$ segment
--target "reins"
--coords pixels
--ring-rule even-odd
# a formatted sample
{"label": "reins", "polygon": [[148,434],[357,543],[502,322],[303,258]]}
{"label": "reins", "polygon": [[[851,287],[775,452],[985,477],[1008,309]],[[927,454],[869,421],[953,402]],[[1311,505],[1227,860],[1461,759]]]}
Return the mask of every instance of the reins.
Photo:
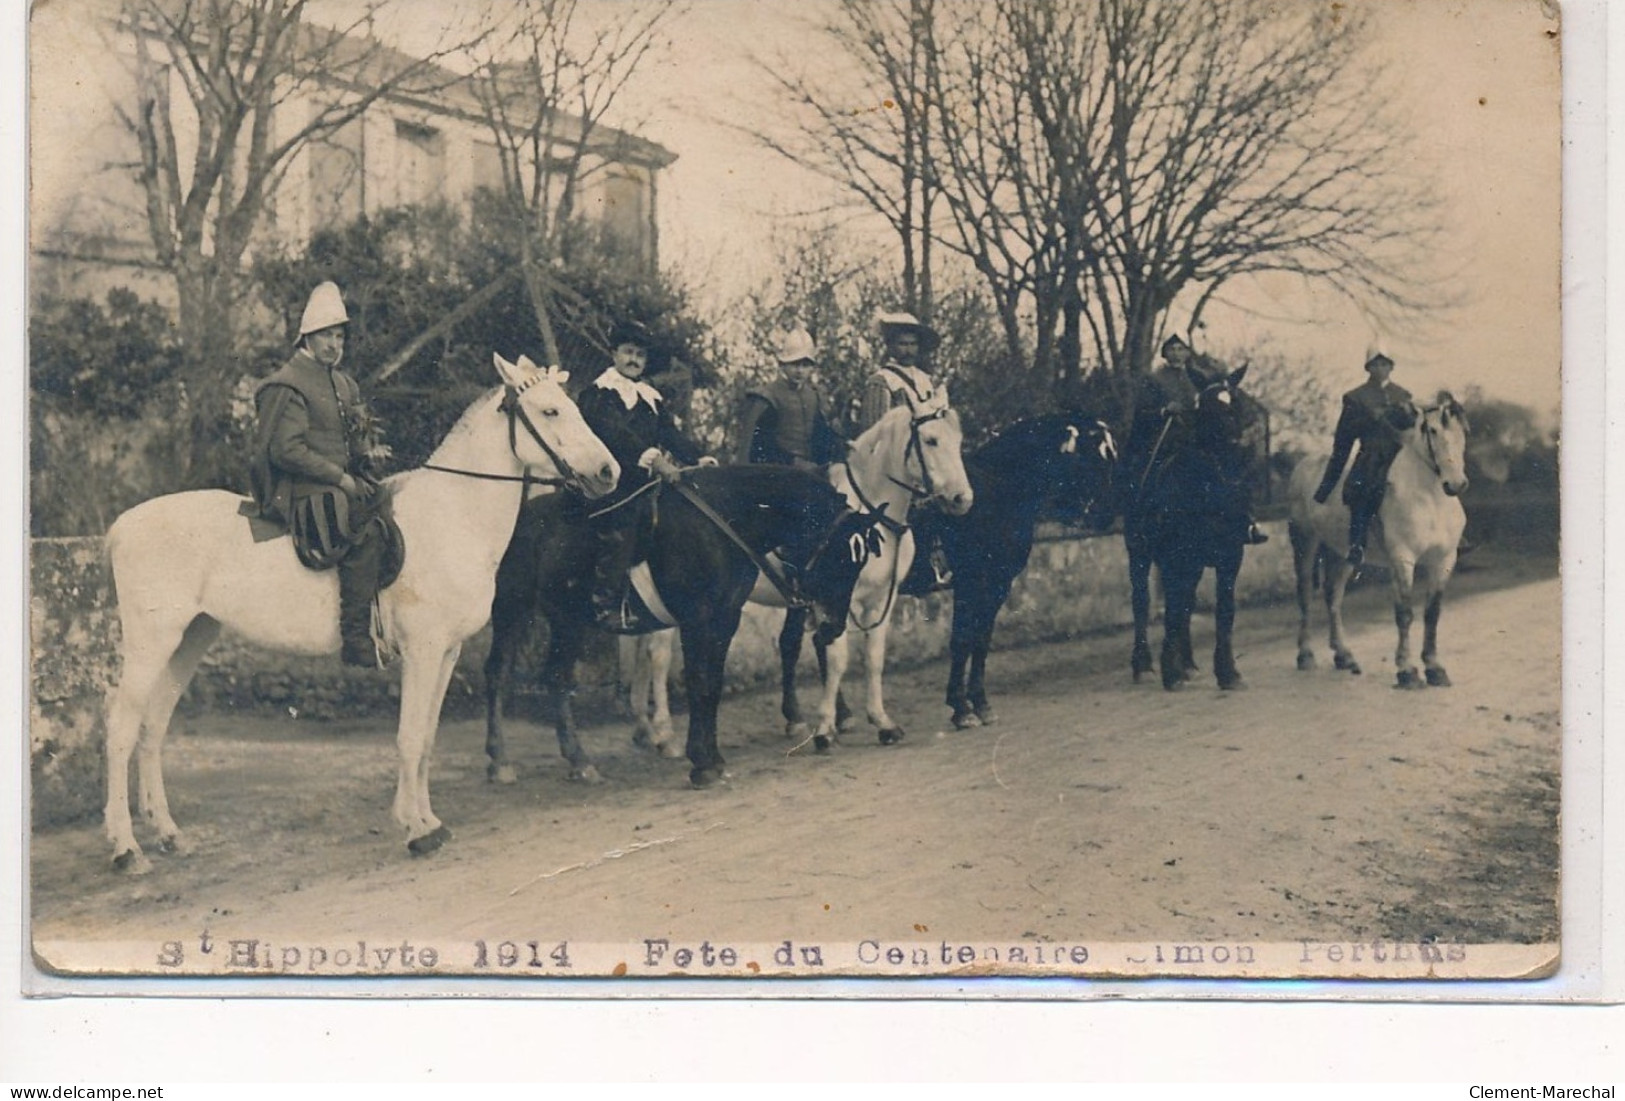
{"label": "reins", "polygon": [[813,602],[800,593],[796,585],[776,568],[768,557],[751,547],[737,532],[727,520],[690,486],[682,480],[670,483],[673,489],[719,529],[722,533],[742,551],[783,597],[790,608],[800,609],[809,608]]}
{"label": "reins", "polygon": [[560,475],[553,477],[539,477],[530,473],[528,467],[519,475],[500,474],[470,470],[425,462],[418,468],[480,480],[521,483],[524,487],[521,498],[522,504],[531,485],[562,487],[579,485],[579,477],[570,465],[544,438],[524,410],[518,398],[528,384],[522,386],[507,385],[498,410],[508,415],[510,449],[517,459],[517,426],[521,422],[530,436],[554,464]]}

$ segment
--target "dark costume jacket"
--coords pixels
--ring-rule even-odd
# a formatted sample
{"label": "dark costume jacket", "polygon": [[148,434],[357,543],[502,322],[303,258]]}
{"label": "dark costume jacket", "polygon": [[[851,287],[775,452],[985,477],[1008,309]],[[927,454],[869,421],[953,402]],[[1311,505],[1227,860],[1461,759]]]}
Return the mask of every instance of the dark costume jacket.
{"label": "dark costume jacket", "polygon": [[839,457],[841,440],[829,425],[827,400],[810,380],[797,385],[783,377],[747,392],[741,418],[739,461],[746,463],[771,463],[807,467],[824,465]]}
{"label": "dark costume jacket", "polygon": [[1409,392],[1394,383],[1378,384],[1373,379],[1343,395],[1341,412],[1334,433],[1334,445],[1316,498],[1324,498],[1336,483],[1356,442],[1360,446],[1342,493],[1343,502],[1352,506],[1360,502],[1368,492],[1380,492],[1388,468],[1402,446],[1402,433],[1414,425],[1416,416]]}
{"label": "dark costume jacket", "polygon": [[341,559],[364,518],[350,516],[350,503],[338,484],[346,473],[353,473],[354,458],[360,451],[358,432],[366,417],[358,384],[346,372],[326,370],[302,348],[281,368],[262,382],[256,392],[257,432],[250,470],[251,491],[260,517],[291,528],[304,564],[322,569]]}
{"label": "dark costume jacket", "polygon": [[588,427],[601,439],[621,466],[621,481],[607,504],[620,500],[649,481],[653,475],[639,463],[649,448],[659,448],[669,453],[680,465],[693,465],[703,455],[703,449],[680,430],[667,403],[652,385],[625,378],[611,366],[578,396],[577,405]]}
{"label": "dark costume jacket", "polygon": [[1132,420],[1125,448],[1124,462],[1128,475],[1123,488],[1137,492],[1151,464],[1163,461],[1188,441],[1190,415],[1196,410],[1198,392],[1185,369],[1165,363],[1160,367],[1141,376],[1135,388]]}

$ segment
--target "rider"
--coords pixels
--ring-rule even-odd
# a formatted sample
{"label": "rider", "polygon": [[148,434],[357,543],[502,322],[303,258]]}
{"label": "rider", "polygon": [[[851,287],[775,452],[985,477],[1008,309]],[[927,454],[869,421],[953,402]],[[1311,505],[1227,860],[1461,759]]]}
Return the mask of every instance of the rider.
{"label": "rider", "polygon": [[[1167,337],[1160,349],[1164,362],[1159,368],[1142,376],[1136,390],[1127,461],[1132,475],[1130,491],[1136,493],[1155,462],[1185,443],[1190,419],[1197,407],[1198,391],[1193,372],[1206,384],[1218,381],[1210,361],[1196,354],[1178,334]],[[1246,518],[1246,543],[1256,545],[1268,542],[1268,537],[1248,514]]]}
{"label": "rider", "polygon": [[622,473],[617,489],[595,505],[599,513],[596,530],[600,541],[593,580],[592,605],[601,627],[622,632],[641,627],[631,620],[626,603],[627,574],[635,556],[639,510],[624,503],[656,477],[675,482],[685,464],[715,465],[716,459],[702,455],[703,449],[680,430],[663,395],[643,378],[653,341],[646,327],[632,319],[618,323],[611,333],[612,363],[578,398],[578,406],[585,423],[604,443],[619,462]]}
{"label": "rider", "polygon": [[[885,358],[871,373],[865,383],[852,429],[854,438],[869,429],[892,408],[906,405],[915,415],[944,400],[943,385],[931,372],[929,358],[940,344],[940,335],[910,312],[882,312],[876,320],[885,349]],[[923,556],[931,572],[931,578],[909,584],[910,590],[920,593],[945,589],[952,584],[952,572],[939,534],[932,533],[920,541],[930,546]]]}
{"label": "rider", "polygon": [[372,479],[371,461],[388,453],[372,437],[375,428],[354,378],[337,368],[343,356],[348,318],[339,288],[330,281],[314,287],[303,312],[295,354],[284,366],[262,382],[256,392],[257,432],[249,480],[259,516],[290,528],[302,563],[315,569],[338,568],[343,663],[376,668],[381,663],[371,632],[371,604],[375,596],[385,540],[378,514],[383,501],[378,483]]}
{"label": "rider", "polygon": [[776,358],[780,366],[780,378],[748,390],[740,420],[739,463],[776,463],[809,470],[820,470],[840,453],[841,440],[829,424],[828,402],[817,382],[817,349],[811,334],[800,328],[777,335]]}
{"label": "rider", "polygon": [[1343,395],[1341,412],[1334,433],[1334,445],[1321,482],[1313,497],[1318,504],[1327,502],[1356,442],[1360,445],[1344,487],[1341,500],[1350,508],[1350,546],[1347,558],[1352,566],[1363,562],[1367,529],[1380,507],[1385,489],[1387,470],[1402,447],[1402,432],[1415,424],[1416,416],[1410,393],[1390,380],[1395,364],[1379,347],[1369,348],[1365,365],[1368,381]]}

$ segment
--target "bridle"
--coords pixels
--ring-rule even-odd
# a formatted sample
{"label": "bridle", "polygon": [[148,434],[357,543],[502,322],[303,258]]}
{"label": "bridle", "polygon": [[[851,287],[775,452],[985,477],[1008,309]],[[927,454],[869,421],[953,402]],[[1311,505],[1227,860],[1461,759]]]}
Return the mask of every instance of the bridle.
{"label": "bridle", "polygon": [[1435,430],[1428,425],[1427,418],[1429,414],[1443,411],[1448,413],[1449,409],[1446,405],[1435,405],[1426,407],[1418,407],[1418,430],[1426,445],[1426,461],[1435,476],[1443,481],[1444,473],[1434,445]]}
{"label": "bridle", "polygon": [[[922,487],[886,474],[886,479],[910,493],[910,505],[940,496],[925,460],[920,430],[923,425],[946,418],[950,411],[949,406],[941,405],[931,411],[917,415],[911,414],[909,425],[910,437],[903,454],[905,474],[911,455],[917,459],[921,473]],[[900,536],[907,527],[906,522],[887,517],[863,490],[856,476],[850,460],[843,462],[847,469],[848,479],[865,513],[877,515],[881,525],[895,536]]]}
{"label": "bridle", "polygon": [[543,477],[530,474],[527,465],[522,475],[494,474],[426,463],[420,468],[483,480],[523,483],[527,488],[532,485],[579,488],[581,483],[579,475],[556,449],[550,445],[537,428],[519,400],[522,393],[540,379],[540,375],[519,385],[506,384],[498,410],[507,415],[509,444],[511,452],[518,459],[518,432],[520,425],[554,465],[558,475],[553,477]]}

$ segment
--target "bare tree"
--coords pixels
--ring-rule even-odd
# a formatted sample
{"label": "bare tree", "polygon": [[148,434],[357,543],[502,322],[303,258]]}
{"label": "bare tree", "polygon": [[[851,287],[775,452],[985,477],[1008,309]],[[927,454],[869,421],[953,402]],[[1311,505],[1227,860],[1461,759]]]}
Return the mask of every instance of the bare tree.
{"label": "bare tree", "polygon": [[1331,284],[1374,315],[1399,318],[1445,300],[1428,281],[1426,258],[1438,235],[1437,205],[1427,188],[1406,175],[1406,141],[1370,52],[1369,19],[1345,5],[1281,6],[1265,0],[995,0],[994,4],[936,0],[901,17],[901,7],[851,2],[823,29],[836,54],[897,103],[929,102],[915,117],[927,132],[911,137],[902,130],[842,109],[853,101],[838,67],[827,82],[787,76],[780,85],[808,118],[800,141],[778,144],[783,153],[839,178],[903,234],[901,186],[914,166],[943,216],[919,223],[917,232],[966,258],[987,283],[1012,353],[1028,348],[1031,364],[1065,386],[1082,376],[1086,339],[1098,361],[1119,377],[1145,368],[1174,301],[1194,296],[1193,325],[1222,286],[1244,277],[1283,271]]}
{"label": "bare tree", "polygon": [[771,129],[753,129],[748,132],[766,147],[848,188],[861,206],[880,215],[891,226],[901,257],[901,282],[907,307],[929,322],[933,311],[932,222],[940,193],[933,165],[937,107],[931,93],[938,53],[934,43],[940,0],[842,0],[828,15],[810,24],[809,33],[837,47],[832,54],[818,51],[819,66],[815,74],[794,56],[757,60],[758,71],[779,90],[785,112]]}
{"label": "bare tree", "polygon": [[453,79],[437,65],[445,48],[412,58],[370,37],[367,33],[391,0],[363,0],[345,9],[354,13],[348,24],[327,28],[307,22],[308,0],[122,0],[121,28],[134,42],[137,95],[131,109],[120,108],[121,118],[138,141],[147,223],[158,263],[174,277],[178,294],[178,322],[185,355],[184,380],[195,434],[181,461],[189,468],[204,443],[232,381],[224,367],[232,358],[244,260],[283,181],[301,151],[357,119],[379,98],[402,93],[427,94]]}
{"label": "bare tree", "polygon": [[549,307],[558,308],[560,287],[546,275],[552,265],[568,261],[581,191],[590,176],[626,159],[640,140],[604,124],[604,119],[645,58],[664,43],[663,25],[675,12],[670,4],[619,5],[612,20],[582,18],[579,0],[522,0],[497,14],[492,33],[467,55],[475,62],[470,84],[500,158],[502,204],[517,232],[526,287],[550,361],[559,361]]}

